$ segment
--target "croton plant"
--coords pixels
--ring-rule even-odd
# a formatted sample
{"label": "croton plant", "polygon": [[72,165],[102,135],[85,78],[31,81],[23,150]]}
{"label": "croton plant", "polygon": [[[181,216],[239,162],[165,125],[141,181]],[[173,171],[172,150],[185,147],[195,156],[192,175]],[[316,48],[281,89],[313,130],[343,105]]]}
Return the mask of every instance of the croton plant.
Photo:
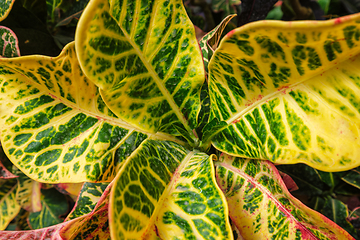
{"label": "croton plant", "polygon": [[[360,14],[319,22],[258,21],[235,29],[221,39],[224,28],[233,16],[228,16],[213,30],[198,40],[181,0],[90,0],[78,23],[74,42],[69,43],[57,58],[37,55],[19,57],[13,32],[1,27],[3,54],[9,58],[0,58],[0,135],[2,147],[0,189],[0,230],[5,230],[14,217],[19,224],[30,226],[27,231],[0,231],[0,239],[321,239],[353,239],[349,233],[320,213],[309,208],[289,193],[289,180],[285,182],[274,165],[304,163],[316,169],[329,172],[345,171],[360,166]],[[76,205],[68,212],[67,198],[59,190],[74,199]],[[1,14],[5,16],[13,1],[3,1]]]}

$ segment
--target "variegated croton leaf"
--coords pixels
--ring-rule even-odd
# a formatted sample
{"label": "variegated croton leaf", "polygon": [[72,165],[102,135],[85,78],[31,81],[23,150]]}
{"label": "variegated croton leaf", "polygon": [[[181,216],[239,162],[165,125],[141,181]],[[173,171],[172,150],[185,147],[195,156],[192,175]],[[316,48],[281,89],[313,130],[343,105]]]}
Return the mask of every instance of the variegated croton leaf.
{"label": "variegated croton leaf", "polygon": [[256,22],[230,32],[223,40],[211,59],[209,66],[209,88],[212,110],[210,117],[224,121],[229,124],[213,137],[213,144],[217,149],[236,156],[260,159],[268,159],[279,164],[303,162],[315,168],[325,171],[343,171],[359,166],[360,152],[359,120],[360,116],[360,75],[358,69],[360,62],[360,23],[360,15],[354,15],[322,22]]}
{"label": "variegated croton leaf", "polygon": [[2,21],[7,17],[10,12],[15,1],[16,0],[4,0],[0,1],[0,21]]}
{"label": "variegated croton leaf", "polygon": [[0,37],[1,35],[0,42],[0,50],[1,48],[0,55],[3,57],[11,58],[12,57],[19,57],[20,55],[20,51],[19,49],[17,36],[15,34],[12,30],[6,27],[2,26],[0,26]]}
{"label": "variegated croton leaf", "polygon": [[228,16],[224,18],[220,24],[215,28],[204,36],[203,36],[199,42],[199,43],[202,53],[203,60],[206,72],[208,72],[208,65],[209,61],[211,58],[220,41],[222,33],[230,20],[237,15],[233,14]]}
{"label": "variegated croton leaf", "polygon": [[229,215],[244,239],[282,239],[286,238],[291,239],[353,239],[346,231],[319,213],[307,207],[289,193],[280,175],[272,163],[265,161],[259,161],[251,159],[246,159],[223,154],[215,164],[217,182],[224,193],[229,207]]}
{"label": "variegated croton leaf", "polygon": [[104,193],[92,212],[85,215],[81,217],[68,221],[46,228],[28,231],[0,231],[0,239],[3,240],[26,240],[30,239],[43,240],[76,239],[88,240],[99,239],[110,239],[110,233],[108,223],[108,212],[110,184],[109,187]]}
{"label": "variegated croton leaf", "polygon": [[16,196],[17,180],[15,179],[0,179],[0,231],[5,230],[7,226],[18,213],[19,212],[21,207],[20,206],[17,202],[16,200]]}
{"label": "variegated croton leaf", "polygon": [[93,210],[96,205],[103,194],[106,188],[109,184],[110,183],[84,183],[79,194],[74,207],[65,220],[71,220],[89,213]]}
{"label": "variegated croton leaf", "polygon": [[159,133],[153,134],[139,130],[116,118],[103,102],[96,86],[85,77],[78,63],[73,43],[70,43],[58,57],[30,56],[12,59],[0,59],[0,89],[1,137],[4,150],[16,167],[33,179],[42,182],[57,183],[62,182],[111,181],[124,160],[139,146],[142,141],[151,135],[158,136],[162,139],[176,140],[172,136]]}
{"label": "variegated croton leaf", "polygon": [[204,79],[204,70],[200,50],[195,35],[193,26],[187,16],[181,0],[119,1],[93,0],[87,6],[79,22],[76,34],[76,48],[81,65],[85,73],[101,90],[101,94],[105,102],[118,117],[141,129],[151,132],[161,132],[184,136],[191,144],[196,145],[198,140],[197,135],[193,130],[197,127],[197,116],[200,109],[200,89]]}
{"label": "variegated croton leaf", "polygon": [[174,142],[146,140],[132,155],[115,178],[110,200],[110,229],[112,239],[154,239],[157,235],[161,239],[171,239],[175,236],[179,239],[232,239],[231,228],[228,219],[228,211],[224,196],[216,184],[212,162],[215,155],[209,156],[204,153],[188,151]]}

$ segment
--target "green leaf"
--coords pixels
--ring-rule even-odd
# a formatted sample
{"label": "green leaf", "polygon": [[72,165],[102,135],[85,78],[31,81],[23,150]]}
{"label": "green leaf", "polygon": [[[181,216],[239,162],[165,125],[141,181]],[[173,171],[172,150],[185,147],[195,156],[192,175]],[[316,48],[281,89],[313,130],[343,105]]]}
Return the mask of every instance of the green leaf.
{"label": "green leaf", "polygon": [[32,229],[37,229],[49,227],[57,224],[63,221],[60,216],[65,214],[68,209],[68,204],[67,200],[64,195],[59,193],[56,189],[52,188],[47,190],[41,190],[42,195],[41,196],[41,203],[42,207],[41,211],[37,212],[33,212],[29,214],[29,222]]}
{"label": "green leaf", "polygon": [[17,239],[35,239],[39,240],[58,239],[80,239],[84,240],[103,239],[110,239],[110,234],[108,224],[108,215],[109,193],[109,189],[104,192],[104,196],[100,199],[94,210],[90,213],[81,217],[46,228],[28,231],[0,231],[0,239],[12,239],[15,235]]}
{"label": "green leaf", "polygon": [[187,16],[181,0],[141,1],[111,1],[110,6],[107,0],[94,0],[88,4],[79,22],[75,38],[76,48],[81,66],[85,73],[100,89],[101,94],[105,102],[118,117],[139,128],[153,133],[160,132],[180,135],[173,125],[184,129],[196,143],[197,134],[192,131],[197,127],[197,116],[200,109],[200,89],[204,79],[204,70],[200,51],[192,24]]}
{"label": "green leaf", "polygon": [[106,188],[109,184],[107,183],[84,183],[74,207],[67,217],[66,220],[71,220],[89,213],[93,210],[104,192]]}
{"label": "green leaf", "polygon": [[2,26],[0,26],[0,33],[1,37],[0,42],[0,49],[2,49],[1,53],[0,54],[3,57],[11,58],[12,57],[19,57],[20,55],[20,51],[19,49],[17,36],[15,34],[12,30],[6,27]]}
{"label": "green leaf", "polygon": [[342,202],[339,200],[331,198],[326,198],[326,202],[321,211],[324,215],[344,229],[352,235],[353,237],[358,238],[355,228],[353,226],[347,219],[349,215],[347,206]]}
{"label": "green leaf", "polygon": [[350,171],[344,176],[341,179],[347,183],[351,185],[360,189],[360,167],[353,169]]}
{"label": "green leaf", "polygon": [[7,157],[4,152],[2,147],[0,144],[0,179],[4,179],[17,178],[18,176],[17,177],[14,173],[13,175],[12,168],[13,166],[11,162]]}
{"label": "green leaf", "polygon": [[26,176],[24,173],[17,169],[13,172],[18,176],[17,180],[18,182],[18,186],[16,190],[16,199],[19,205],[24,209],[30,212],[34,212],[41,211],[42,206],[41,201],[41,183],[35,181]]}
{"label": "green leaf", "polygon": [[235,156],[259,159],[267,159],[278,164],[304,163],[323,171],[346,171],[359,165],[360,147],[359,125],[360,113],[360,73],[358,69],[360,58],[358,54],[360,50],[360,27],[358,23],[360,14],[321,22],[287,22],[265,21],[252,23],[231,32],[224,38],[210,61],[209,68],[209,91],[211,102],[211,116],[227,123],[229,125],[213,138],[213,145],[219,150]]}
{"label": "green leaf", "polygon": [[222,22],[211,31],[204,36],[203,36],[199,42],[199,44],[201,48],[203,60],[205,68],[205,71],[208,72],[208,64],[215,50],[216,49],[221,38],[221,36],[225,28],[232,18],[236,16],[236,14],[235,14],[225,17],[222,21]]}
{"label": "green leaf", "polygon": [[47,10],[47,15],[50,22],[55,22],[59,17],[57,13],[58,10],[59,12],[59,7],[61,3],[64,0],[46,0]]}
{"label": "green leaf", "polygon": [[0,2],[0,21],[4,20],[8,15],[11,10],[13,5],[15,1],[16,0],[4,0]]}
{"label": "green leaf", "polygon": [[260,161],[249,159],[239,158],[224,154],[222,154],[219,160],[215,163],[216,169],[216,176],[218,184],[224,193],[229,207],[229,214],[234,223],[239,230],[244,239],[281,239],[285,237],[292,239],[351,239],[347,232],[325,217],[307,207],[289,193],[280,175],[273,164],[267,161]]}
{"label": "green leaf", "polygon": [[16,179],[10,179],[6,180],[0,179],[0,210],[1,208],[0,215],[0,231],[5,230],[8,225],[12,220],[17,215],[20,210],[20,206],[17,202],[15,193],[16,193],[17,184]]}
{"label": "green leaf", "polygon": [[120,171],[115,180],[110,199],[110,228],[112,239],[121,239],[134,238],[150,239],[157,236],[163,239],[170,239],[176,236],[180,239],[232,239],[231,228],[228,219],[226,202],[220,190],[216,184],[212,162],[215,156],[209,156],[203,153],[185,151],[183,147],[171,142],[147,140],[131,157]]}
{"label": "green leaf", "polygon": [[1,124],[3,128],[1,139],[4,150],[14,165],[31,178],[39,181],[48,183],[98,181],[111,181],[126,158],[140,145],[142,141],[150,136],[163,139],[176,140],[172,136],[159,133],[153,134],[136,129],[116,118],[103,102],[97,87],[85,77],[78,64],[73,42],[64,49],[61,55],[55,58],[40,56],[32,56],[13,59],[0,59],[1,65],[0,69],[2,76],[0,84],[0,110],[2,115]]}

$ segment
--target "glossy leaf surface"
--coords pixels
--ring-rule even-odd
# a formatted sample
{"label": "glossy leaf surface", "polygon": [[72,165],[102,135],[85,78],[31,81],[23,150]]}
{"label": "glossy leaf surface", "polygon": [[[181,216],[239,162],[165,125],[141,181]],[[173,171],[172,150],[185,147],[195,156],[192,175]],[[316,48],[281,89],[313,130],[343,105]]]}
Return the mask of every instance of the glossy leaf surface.
{"label": "glossy leaf surface", "polygon": [[204,70],[201,55],[192,25],[186,14],[181,0],[167,1],[111,1],[95,0],[89,3],[80,20],[76,34],[76,47],[82,67],[85,73],[101,90],[101,94],[105,102],[118,117],[144,130],[151,132],[163,132],[175,135],[188,134],[194,143],[197,136],[192,130],[197,127],[197,115],[200,109],[200,87],[204,80]]}
{"label": "glossy leaf surface", "polygon": [[20,55],[20,51],[19,49],[17,36],[15,34],[12,30],[6,27],[2,26],[0,26],[0,37],[1,35],[0,44],[0,49],[2,49],[0,53],[1,56],[4,57],[10,58],[13,57],[19,57]]}
{"label": "glossy leaf surface", "polygon": [[226,203],[221,192],[216,185],[213,168],[211,162],[212,158],[203,153],[189,152],[180,146],[173,143],[148,140],[136,151],[124,166],[115,180],[110,202],[110,223],[111,235],[113,239],[151,239],[157,236],[163,239],[168,239],[174,236],[184,239],[232,239],[231,230],[228,220]]}
{"label": "glossy leaf surface", "polygon": [[[32,178],[42,182],[57,183],[62,182],[111,181],[125,158],[130,155],[149,134],[135,129],[115,117],[103,102],[96,86],[86,78],[79,67],[72,43],[67,46],[59,57],[54,58],[39,56],[25,57],[13,59],[1,59],[0,97],[1,125],[3,129],[1,133],[1,139],[4,150],[14,164],[22,171]],[[162,134],[157,134],[153,137],[159,136],[163,139],[174,139],[173,137]]]}
{"label": "glossy leaf surface", "polygon": [[233,157],[229,155],[223,154],[218,162],[215,163],[217,182],[224,193],[227,199],[230,217],[239,230],[244,239],[263,239],[267,238],[271,239],[282,239],[285,235],[290,239],[353,239],[347,232],[325,217],[307,207],[289,193],[279,174],[273,164],[267,161],[260,161]]}
{"label": "glossy leaf surface", "polygon": [[325,171],[344,171],[359,165],[360,147],[359,129],[360,109],[360,75],[358,68],[360,61],[359,53],[360,49],[360,35],[359,14],[322,22],[293,22],[289,23],[272,21],[256,22],[230,32],[222,41],[211,60],[209,66],[210,75],[209,90],[212,107],[211,117],[227,122],[230,125],[213,138],[213,145],[221,151],[238,156],[260,159],[268,159],[279,164],[303,162],[315,168]]}
{"label": "glossy leaf surface", "polygon": [[0,179],[0,187],[1,185],[0,192],[0,231],[5,229],[12,219],[17,215],[20,210],[20,205],[17,203],[16,198],[16,193],[17,181],[14,179],[10,179],[6,180]]}

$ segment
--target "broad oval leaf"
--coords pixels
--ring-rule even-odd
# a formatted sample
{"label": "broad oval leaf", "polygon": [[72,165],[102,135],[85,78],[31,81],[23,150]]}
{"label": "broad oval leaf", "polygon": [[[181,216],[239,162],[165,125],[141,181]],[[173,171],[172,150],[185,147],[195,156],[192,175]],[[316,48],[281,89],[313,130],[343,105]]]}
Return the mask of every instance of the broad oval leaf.
{"label": "broad oval leaf", "polygon": [[210,117],[228,122],[228,126],[216,134],[212,144],[218,149],[232,155],[257,159],[268,159],[278,164],[303,162],[315,168],[325,171],[343,171],[359,166],[360,150],[359,120],[360,116],[360,72],[358,67],[360,63],[360,24],[360,15],[351,16],[322,22],[290,22],[266,21],[249,24],[230,33],[224,38],[209,64],[210,77],[209,88],[212,110]]}
{"label": "broad oval leaf", "polygon": [[[81,70],[76,57],[74,42],[66,46],[62,53],[55,58],[40,56],[35,56],[7,59],[0,59],[1,67],[0,89],[1,139],[5,152],[14,165],[31,178],[38,181],[51,183],[111,181],[124,161],[141,143],[145,139],[152,135],[148,132],[141,131],[116,118],[106,106],[102,100],[97,87],[87,79]],[[173,136],[157,133],[153,137],[158,136],[162,139],[176,140]]]}
{"label": "broad oval leaf", "polygon": [[0,231],[6,229],[7,226],[18,213],[20,210],[21,206],[17,203],[16,198],[16,193],[17,183],[16,179],[10,179],[6,180],[0,179],[0,210],[1,208],[0,215]]}
{"label": "broad oval leaf", "polygon": [[110,1],[110,6],[107,0],[93,0],[88,4],[78,24],[75,40],[80,63],[85,73],[101,90],[101,94],[105,102],[118,117],[141,129],[151,132],[162,132],[180,136],[184,130],[191,138],[193,143],[197,141],[197,135],[193,131],[197,126],[197,116],[200,109],[200,89],[204,79],[204,68],[199,47],[195,36],[194,29],[186,14],[181,0],[135,1]]}
{"label": "broad oval leaf", "polygon": [[228,221],[228,211],[226,203],[221,191],[216,184],[212,162],[214,155],[210,157],[204,153],[190,152],[179,145],[171,142],[147,140],[128,160],[115,179],[110,200],[110,228],[112,239],[152,239],[158,236],[162,239],[170,239],[176,236],[180,239],[232,239],[231,227]]}
{"label": "broad oval leaf", "polygon": [[0,42],[0,49],[2,49],[0,53],[1,56],[4,57],[10,58],[13,57],[19,57],[20,55],[20,51],[19,49],[17,36],[15,34],[12,30],[6,27],[2,26],[0,26],[0,37],[1,35]]}
{"label": "broad oval leaf", "polygon": [[229,207],[229,213],[230,217],[239,230],[244,239],[282,239],[285,235],[289,239],[353,239],[345,230],[341,228],[324,216],[317,212],[307,207],[289,193],[277,170],[273,164],[267,161],[260,161],[235,157],[223,153],[219,161],[215,162],[217,182],[224,193]]}

